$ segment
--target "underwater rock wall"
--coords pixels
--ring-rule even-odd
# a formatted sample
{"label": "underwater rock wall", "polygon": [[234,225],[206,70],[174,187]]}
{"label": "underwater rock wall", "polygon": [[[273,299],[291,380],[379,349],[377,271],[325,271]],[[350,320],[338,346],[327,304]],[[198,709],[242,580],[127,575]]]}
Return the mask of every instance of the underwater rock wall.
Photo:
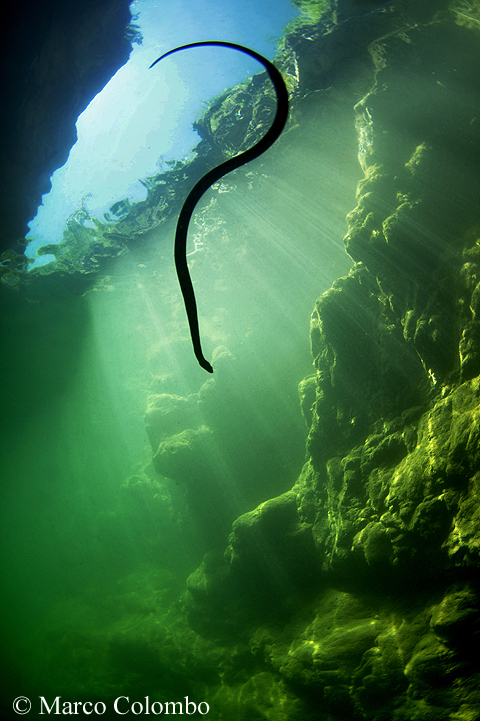
{"label": "underwater rock wall", "polygon": [[355,105],[360,161],[365,175],[357,190],[357,206],[349,215],[345,247],[357,265],[318,299],[312,316],[310,336],[315,373],[300,384],[301,404],[310,427],[306,463],[294,488],[235,520],[225,554],[210,553],[188,582],[185,611],[190,627],[230,652],[229,662],[219,659],[218,686],[208,699],[219,718],[306,719],[352,720],[477,719],[480,714],[480,666],[476,649],[480,624],[479,551],[480,401],[478,309],[480,224],[479,161],[480,21],[470,3],[452,6],[424,4],[422,22],[400,23],[368,46],[373,65],[373,88]]}

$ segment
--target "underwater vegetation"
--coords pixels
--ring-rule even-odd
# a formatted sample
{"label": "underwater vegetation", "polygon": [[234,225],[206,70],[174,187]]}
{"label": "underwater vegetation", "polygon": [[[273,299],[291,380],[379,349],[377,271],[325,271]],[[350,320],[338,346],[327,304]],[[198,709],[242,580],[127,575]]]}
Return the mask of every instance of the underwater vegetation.
{"label": "underwater vegetation", "polygon": [[[90,228],[81,213],[67,230],[79,243],[59,246],[56,267],[3,284],[3,306],[22,321],[29,332],[14,338],[15,323],[2,318],[15,363],[2,359],[6,379],[3,400],[9,410],[4,432],[2,471],[11,481],[5,500],[19,496],[30,526],[6,517],[2,527],[19,548],[11,585],[20,587],[16,624],[6,634],[8,720],[15,695],[105,704],[104,718],[118,718],[114,700],[127,697],[131,716],[174,702],[195,702],[194,718],[235,721],[472,721],[480,718],[480,227],[480,3],[442,0],[381,3],[338,0],[323,4],[324,13],[290,29],[275,60],[290,93],[290,123],[279,142],[260,161],[221,183],[196,216],[195,250],[187,261],[219,294],[205,336],[212,345],[215,374],[206,381],[198,368],[188,367],[182,307],[167,281],[155,234],[175,220],[189,188],[236,149],[253,147],[271,123],[275,100],[265,72],[217,97],[197,123],[201,140],[197,157],[151,179],[147,201],[111,207],[118,220]],[[312,246],[302,269],[304,281],[288,286],[310,232],[327,257],[333,253],[327,214],[314,212],[327,201],[332,215],[337,194],[348,211],[342,242],[348,257],[327,280]],[[230,310],[225,289],[252,255],[250,294],[259,296],[258,320],[275,312],[260,363],[253,349],[258,338],[246,296],[236,293]],[[285,189],[264,256],[247,236],[261,234],[264,210],[251,211],[266,187],[271,205]],[[284,253],[282,213],[291,213],[296,191],[302,198],[293,252]],[[310,365],[280,352],[298,327],[310,344]],[[91,269],[80,273],[82,229],[96,235]],[[277,266],[287,266],[269,305],[270,286],[259,283]],[[38,529],[47,529],[53,569],[41,561]],[[291,320],[290,311],[310,286],[311,264],[315,293]],[[247,328],[238,337],[223,330],[221,313]],[[33,606],[44,579],[51,579],[51,593],[40,610]],[[156,302],[161,311],[150,320],[143,309]],[[358,174],[340,175],[351,157]],[[39,557],[38,578],[24,573]],[[61,435],[65,416],[76,433]],[[288,168],[289,178],[276,179],[276,168]],[[307,205],[307,185],[313,185],[315,202]],[[293,162],[281,164],[294,146]],[[313,156],[315,174],[306,174]]]}

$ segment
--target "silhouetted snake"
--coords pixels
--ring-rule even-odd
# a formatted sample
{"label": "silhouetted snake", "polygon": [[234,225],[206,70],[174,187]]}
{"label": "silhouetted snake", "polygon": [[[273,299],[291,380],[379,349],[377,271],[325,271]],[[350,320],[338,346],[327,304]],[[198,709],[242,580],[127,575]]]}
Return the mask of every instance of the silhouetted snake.
{"label": "silhouetted snake", "polygon": [[233,43],[218,41],[206,41],[184,45],[171,50],[160,57],[149,67],[151,68],[164,58],[171,54],[187,48],[203,46],[220,46],[236,49],[258,60],[266,69],[275,89],[277,100],[277,110],[271,126],[265,135],[251,148],[227,160],[206,173],[195,185],[186,198],[178,218],[175,236],[174,257],[177,275],[184,300],[195,355],[201,367],[213,374],[213,368],[203,355],[200,339],[197,309],[194,291],[187,264],[187,242],[188,226],[196,205],[203,194],[209,187],[227,173],[258,157],[268,149],[280,135],[285,125],[288,115],[288,92],[280,72],[270,61],[258,53],[244,46]]}

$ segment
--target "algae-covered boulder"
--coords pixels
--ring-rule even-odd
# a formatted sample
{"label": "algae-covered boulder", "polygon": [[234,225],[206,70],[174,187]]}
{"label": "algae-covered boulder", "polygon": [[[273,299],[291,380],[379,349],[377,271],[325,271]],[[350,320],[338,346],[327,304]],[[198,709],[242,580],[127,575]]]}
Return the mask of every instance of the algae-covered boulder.
{"label": "algae-covered boulder", "polygon": [[163,394],[153,394],[148,397],[146,413],[145,414],[145,427],[154,453],[157,449],[160,442],[183,431],[187,424],[191,427],[192,421],[198,413],[196,410],[197,400],[196,396],[184,397],[165,393]]}
{"label": "algae-covered boulder", "polygon": [[290,604],[296,595],[318,583],[319,568],[309,525],[302,522],[298,517],[296,495],[293,491],[263,503],[256,509],[238,518],[233,524],[225,557],[230,565],[233,579],[245,589],[249,588],[252,594],[260,590],[266,608],[258,610],[267,610],[273,604],[280,606]]}
{"label": "algae-covered boulder", "polygon": [[186,429],[175,435],[171,436],[161,443],[153,457],[154,466],[158,473],[169,478],[182,480],[187,483],[200,483],[209,472],[214,464],[213,456],[214,450],[211,431],[204,425],[197,429]]}

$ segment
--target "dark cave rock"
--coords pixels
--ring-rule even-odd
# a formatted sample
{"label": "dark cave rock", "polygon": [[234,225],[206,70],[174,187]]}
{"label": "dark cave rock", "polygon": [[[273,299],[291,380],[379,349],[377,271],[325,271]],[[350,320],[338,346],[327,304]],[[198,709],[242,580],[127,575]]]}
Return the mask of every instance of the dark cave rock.
{"label": "dark cave rock", "polygon": [[50,175],[66,161],[71,148],[76,141],[76,120],[93,98],[128,59],[131,49],[129,26],[131,16],[129,8],[130,0],[86,0],[78,5],[66,4],[60,0],[23,0],[9,5],[3,9],[1,51],[2,63],[2,97],[4,105],[0,124],[2,185],[0,196],[0,212],[2,219],[0,234],[0,250],[11,247],[27,233],[27,222],[34,217],[42,195],[50,191]]}

